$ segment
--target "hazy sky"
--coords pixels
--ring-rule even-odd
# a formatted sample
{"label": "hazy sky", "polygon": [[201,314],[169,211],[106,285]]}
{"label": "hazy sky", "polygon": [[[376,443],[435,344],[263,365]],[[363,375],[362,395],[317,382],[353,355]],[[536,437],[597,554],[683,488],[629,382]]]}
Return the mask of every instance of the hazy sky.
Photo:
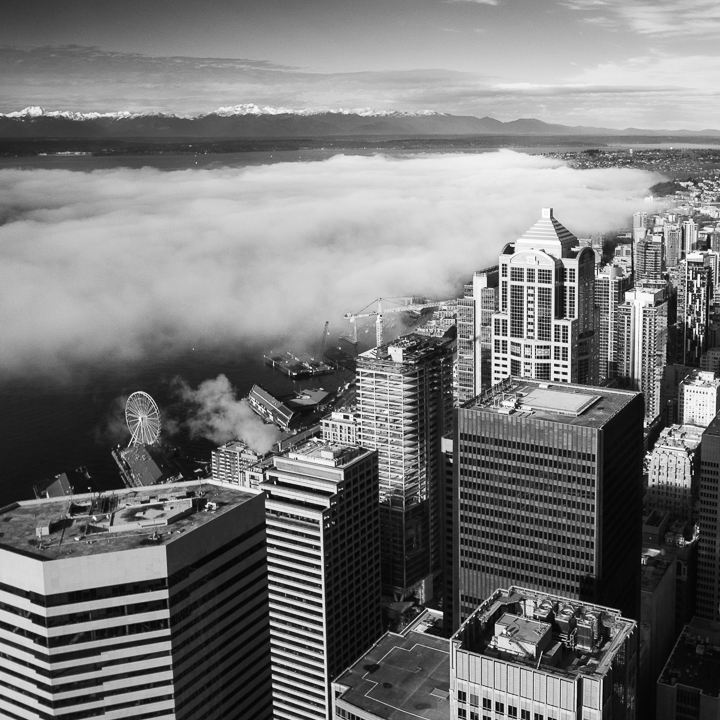
{"label": "hazy sky", "polygon": [[94,110],[159,110],[194,113],[244,103],[301,108],[365,107],[404,110],[426,109],[507,119],[532,116],[551,122],[618,127],[634,126],[701,129],[720,125],[718,82],[720,75],[720,3],[713,0],[379,0],[71,0],[3,0],[0,28],[0,113],[36,104],[51,109]]}

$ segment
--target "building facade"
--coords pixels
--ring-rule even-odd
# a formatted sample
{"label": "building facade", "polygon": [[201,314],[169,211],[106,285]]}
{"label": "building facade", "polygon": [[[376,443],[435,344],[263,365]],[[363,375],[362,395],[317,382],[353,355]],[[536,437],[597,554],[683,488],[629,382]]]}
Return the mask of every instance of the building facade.
{"label": "building facade", "polygon": [[720,410],[720,379],[714,371],[693,370],[680,382],[678,392],[678,415],[680,424],[691,424],[703,427],[707,427]]}
{"label": "building facade", "polygon": [[511,378],[457,410],[455,457],[457,486],[454,490],[454,621],[461,622],[497,587],[513,584],[554,592],[570,598],[620,607],[626,615],[637,617],[639,603],[638,564],[641,548],[642,438],[642,396],[636,392],[563,384],[550,384]]}
{"label": "building facade", "polygon": [[451,639],[450,683],[451,717],[472,720],[504,718],[522,720],[628,720],[637,718],[638,638],[636,622],[622,617],[618,610],[552,594],[516,587],[505,590],[496,590],[476,608]]}
{"label": "building facade", "polygon": [[699,535],[698,544],[696,599],[696,613],[699,617],[714,621],[720,621],[720,418],[716,417],[703,432],[700,451],[701,455],[698,512]]}
{"label": "building facade", "polygon": [[616,323],[617,309],[624,301],[626,291],[630,289],[632,284],[632,277],[621,265],[611,264],[599,269],[595,282],[595,305],[597,309],[597,328],[598,380],[601,384],[618,376],[618,365],[616,357],[617,348],[616,337]]}
{"label": "building facade", "polygon": [[491,379],[492,315],[497,311],[499,274],[497,266],[473,273],[473,281],[466,286],[464,297],[458,300],[457,315],[457,379],[456,402],[461,403],[471,399],[490,385]]}
{"label": "building facade", "polygon": [[330,682],[379,637],[382,631],[380,573],[379,569],[380,549],[377,485],[377,455],[373,451],[314,440],[274,459],[274,467],[268,470],[261,488],[265,495],[266,510],[273,709],[273,720],[328,720],[331,712]]}
{"label": "building facade", "polygon": [[616,317],[615,346],[615,356],[617,364],[617,376],[622,384],[642,392],[645,400],[645,423],[651,423],[661,412],[661,392],[663,373],[667,357],[667,338],[668,334],[667,319],[668,306],[665,289],[640,289],[629,290],[625,295],[625,302],[618,307]]}
{"label": "building facade", "polygon": [[596,382],[594,304],[595,256],[590,247],[578,247],[577,238],[554,218],[552,208],[544,208],[540,219],[520,238],[503,249],[499,259],[499,308],[492,318],[492,383],[496,384],[508,376],[526,377],[557,382],[578,382],[590,384]]}
{"label": "building facade", "polygon": [[694,252],[687,255],[685,260],[680,264],[677,309],[678,336],[681,343],[681,358],[683,364],[698,367],[702,354],[707,350],[707,331],[709,320],[710,304],[713,292],[712,260],[707,253]]}
{"label": "building facade", "polygon": [[383,593],[401,599],[414,594],[421,600],[430,599],[441,564],[440,550],[440,475],[442,468],[440,453],[442,436],[452,425],[452,341],[447,338],[434,338],[410,334],[361,354],[357,359],[357,410],[359,418],[359,442],[364,447],[377,450],[382,547]]}
{"label": "building facade", "polygon": [[3,536],[0,558],[0,714],[4,718],[154,718],[163,720],[271,717],[267,574],[263,497],[206,481],[55,499],[15,503],[1,510]]}

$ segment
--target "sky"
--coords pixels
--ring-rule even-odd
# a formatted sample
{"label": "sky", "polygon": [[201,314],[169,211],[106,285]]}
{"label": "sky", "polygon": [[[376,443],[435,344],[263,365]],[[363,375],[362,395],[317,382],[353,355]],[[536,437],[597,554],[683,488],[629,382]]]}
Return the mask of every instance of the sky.
{"label": "sky", "polygon": [[446,299],[459,296],[474,271],[495,263],[503,246],[516,239],[540,217],[541,207],[554,206],[556,218],[579,237],[626,228],[659,175],[636,169],[573,169],[556,159],[506,150],[476,154],[429,154],[400,159],[384,156],[337,156],[324,161],[168,171],[122,168],[91,171],[0,169],[0,282],[5,300],[0,306],[0,380],[37,374],[58,379],[71,378],[75,369],[113,361],[119,363],[219,346],[258,356],[267,349],[289,347],[314,351],[326,320],[334,337],[348,331],[343,314],[360,311],[376,298],[409,295]]}
{"label": "sky", "polygon": [[627,127],[700,129],[720,126],[720,44],[720,4],[715,0],[273,0],[122,0],[4,0],[0,36],[0,112],[8,113],[36,104],[49,110],[203,112],[240,104],[303,109],[367,108],[416,112],[426,110],[509,120],[527,116],[564,124],[620,128]]}

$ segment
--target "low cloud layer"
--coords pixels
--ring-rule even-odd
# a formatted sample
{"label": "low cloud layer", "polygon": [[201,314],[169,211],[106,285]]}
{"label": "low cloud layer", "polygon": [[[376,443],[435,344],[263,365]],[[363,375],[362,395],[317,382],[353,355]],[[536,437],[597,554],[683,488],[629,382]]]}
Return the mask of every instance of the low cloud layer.
{"label": "low cloud layer", "polygon": [[377,296],[420,295],[451,298],[473,271],[495,261],[503,244],[518,237],[539,215],[541,206],[554,206],[556,218],[578,235],[624,227],[658,177],[640,170],[572,170],[557,160],[507,151],[480,154],[430,155],[401,159],[378,156],[338,156],[322,162],[280,163],[254,167],[164,172],[150,168],[76,172],[60,170],[0,170],[0,327],[0,367],[4,373],[39,371],[56,373],[79,362],[137,359],[159,351],[187,350],[192,345],[234,344],[240,352],[316,336],[326,319],[339,334],[344,312],[359,310]]}
{"label": "low cloud layer", "polygon": [[202,437],[219,444],[236,439],[241,439],[252,449],[262,454],[269,452],[275,442],[280,439],[281,432],[274,426],[264,423],[252,410],[246,399],[238,399],[235,390],[226,376],[222,374],[215,378],[204,381],[195,389],[179,378],[176,382],[176,393],[186,406],[188,415],[182,426],[187,429],[191,437]]}

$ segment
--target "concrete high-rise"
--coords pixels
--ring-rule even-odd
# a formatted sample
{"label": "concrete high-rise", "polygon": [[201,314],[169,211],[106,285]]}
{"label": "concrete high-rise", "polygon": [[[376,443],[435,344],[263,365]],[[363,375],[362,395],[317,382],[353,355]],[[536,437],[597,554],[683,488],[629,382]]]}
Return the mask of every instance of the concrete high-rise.
{"label": "concrete high-rise", "polygon": [[450,678],[451,718],[504,718],[522,720],[633,720],[638,717],[637,697],[638,675],[638,641],[637,622],[622,616],[617,609],[584,602],[554,593],[539,592],[520,587],[494,590],[472,613],[451,639]]}
{"label": "concrete high-rise", "polygon": [[655,235],[649,235],[635,243],[635,273],[634,282],[636,286],[656,286],[665,284],[663,277],[665,266],[662,237]]}
{"label": "concrete high-rise", "polygon": [[682,222],[681,228],[682,232],[683,253],[685,257],[696,250],[698,235],[698,227],[692,218],[690,218]]}
{"label": "concrete high-rise", "polygon": [[615,338],[615,357],[617,364],[617,377],[627,386],[642,391],[645,401],[645,423],[651,423],[662,411],[660,401],[663,372],[667,356],[667,317],[668,305],[665,289],[656,290],[639,288],[626,292],[625,301],[617,308]]}
{"label": "concrete high-rise", "polygon": [[595,303],[597,310],[597,324],[598,382],[602,383],[618,376],[616,353],[616,321],[617,309],[624,300],[626,291],[630,289],[633,280],[621,265],[612,264],[604,267],[599,270],[595,280]]}
{"label": "concrete high-rise", "polygon": [[681,258],[682,238],[682,234],[680,229],[677,224],[666,222],[663,226],[663,237],[665,248],[665,262],[667,268],[673,268],[677,266]]}
{"label": "concrete high-rise", "polygon": [[716,416],[703,433],[700,450],[701,455],[699,489],[698,516],[699,532],[696,595],[696,612],[699,617],[714,621],[720,621],[720,417]]}
{"label": "concrete high-rise", "polygon": [[490,386],[491,376],[492,316],[497,310],[498,288],[499,275],[497,266],[474,273],[472,283],[467,284],[464,297],[458,300],[457,315],[457,381],[456,402],[462,403],[477,395],[484,389]]}
{"label": "concrete high-rise", "polygon": [[267,720],[271,717],[267,573],[263,497],[206,480],[105,493],[16,503],[0,510],[3,534],[0,559],[0,718],[118,718],[180,720],[251,717]]}
{"label": "concrete high-rise", "polygon": [[639,605],[638,565],[641,550],[643,397],[638,392],[510,378],[457,410],[455,445],[457,486],[454,490],[454,623],[460,622],[497,587],[517,584],[581,600],[620,607],[627,616],[637,617]]}
{"label": "concrete high-rise", "polygon": [[441,567],[440,478],[443,468],[440,456],[442,436],[452,427],[452,340],[410,334],[361,354],[357,359],[357,387],[356,398],[359,421],[358,441],[364,447],[377,450],[380,494],[380,514],[382,545],[383,593],[401,599],[413,594],[423,601],[430,598]]}
{"label": "concrete high-rise", "polygon": [[328,720],[331,710],[331,681],[381,635],[380,539],[378,513],[377,453],[365,449],[312,440],[274,459],[274,467],[266,471],[265,481],[260,486],[265,494],[267,532],[273,714],[274,720]]}
{"label": "concrete high-rise", "polygon": [[688,255],[679,267],[679,280],[677,306],[677,318],[679,338],[682,344],[681,359],[683,364],[697,367],[700,363],[700,358],[707,348],[707,331],[709,320],[710,303],[713,293],[712,266],[715,260],[707,253],[694,252]]}
{"label": "concrete high-rise", "polygon": [[499,258],[500,277],[499,310],[492,317],[492,379],[493,385],[510,375],[562,382],[595,383],[595,362],[594,287],[595,275],[595,255],[591,248],[578,246],[577,238],[554,218],[552,208],[543,208],[540,219],[518,240],[505,246]]}
{"label": "concrete high-rise", "polygon": [[720,410],[720,381],[715,372],[694,370],[680,382],[678,390],[678,423],[683,424],[691,424],[703,427],[707,427]]}

